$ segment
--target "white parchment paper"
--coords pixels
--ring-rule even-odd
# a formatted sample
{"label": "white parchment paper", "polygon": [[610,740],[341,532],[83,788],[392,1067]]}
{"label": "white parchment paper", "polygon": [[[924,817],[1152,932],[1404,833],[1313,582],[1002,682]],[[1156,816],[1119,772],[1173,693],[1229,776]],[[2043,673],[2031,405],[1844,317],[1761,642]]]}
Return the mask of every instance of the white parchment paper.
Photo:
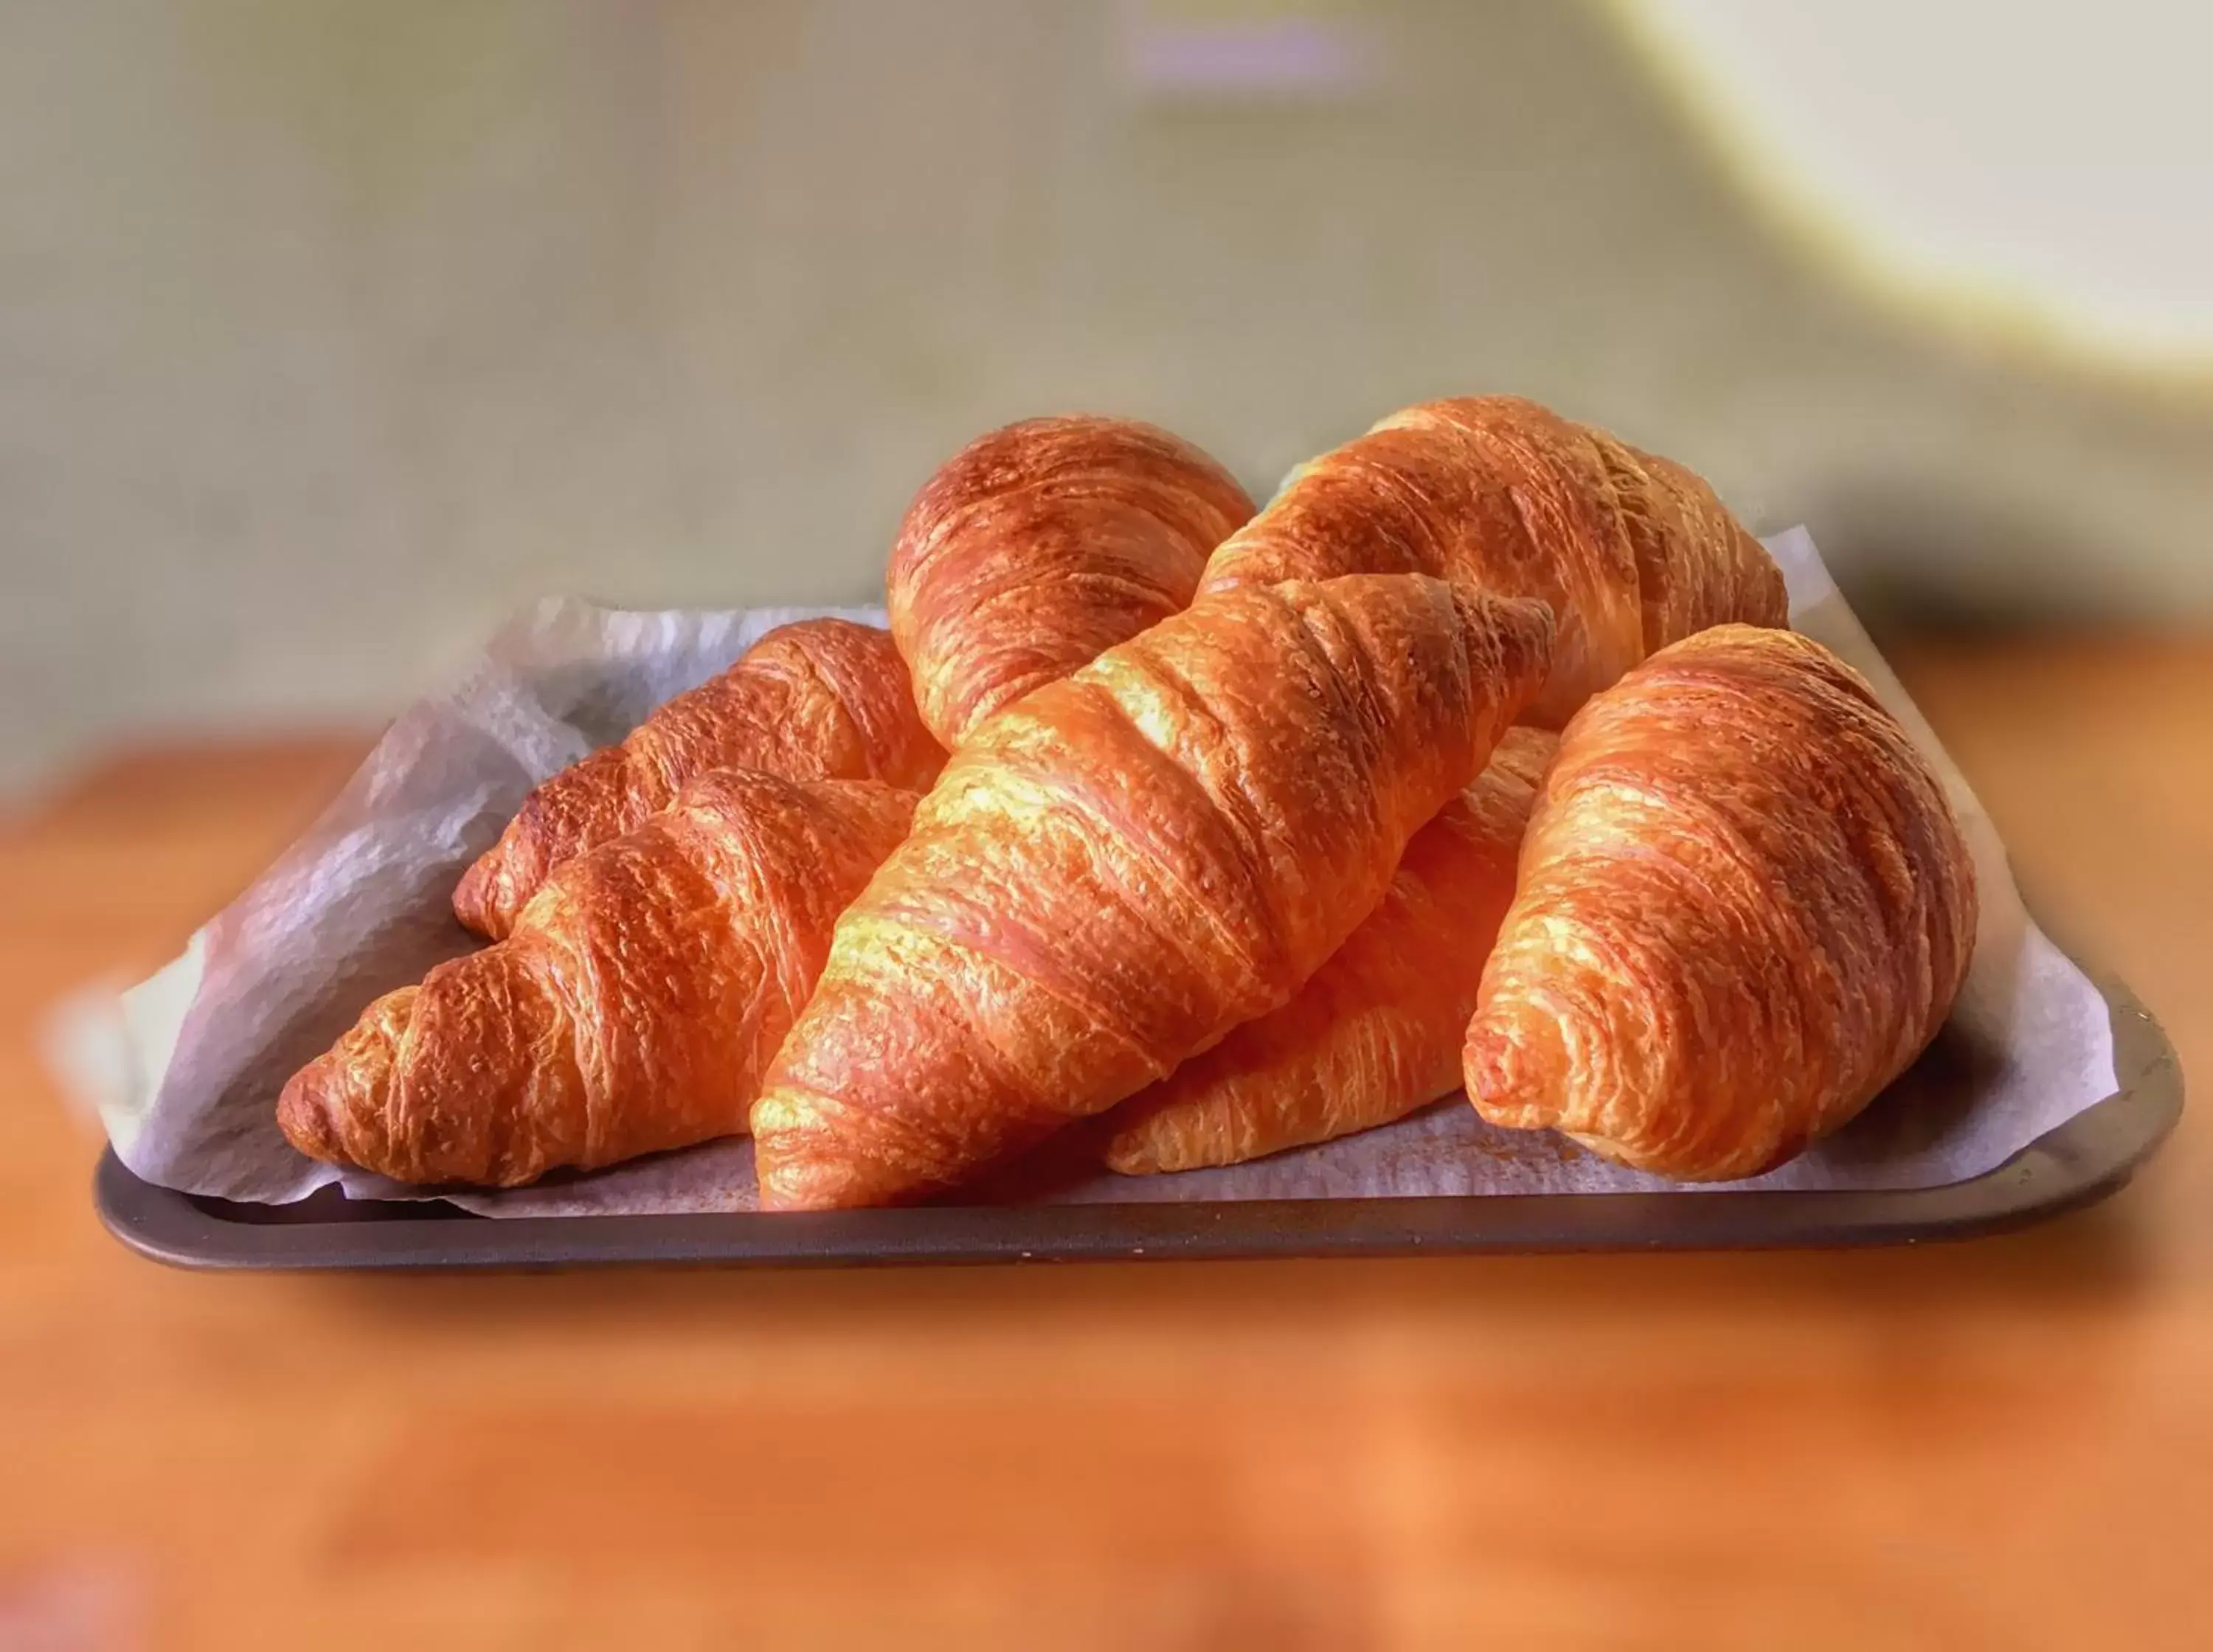
{"label": "white parchment paper", "polygon": [[[58,1061],[95,1106],[119,1156],[141,1178],[189,1192],[274,1204],[296,1200],[334,1180],[357,1198],[425,1197],[370,1174],[335,1170],[296,1154],[275,1127],[273,1104],[285,1077],[342,1033],[370,999],[473,944],[451,917],[447,899],[463,868],[491,843],[534,782],[624,733],[666,698],[714,674],[771,625],[819,611],[881,622],[881,613],[791,609],[704,613],[621,613],[564,600],[545,603],[509,626],[460,683],[402,716],[326,813],[253,886],[195,935],[181,957],[133,990],[70,1005],[53,1041]],[[1767,542],[1788,576],[1795,626],[1833,648],[1865,674],[1934,759],[1949,789],[1978,862],[1982,914],[1975,963],[1951,1022],[1928,1054],[1852,1125],[1781,1169],[1751,1182],[1701,1187],[1898,1188],[1940,1185],[1977,1175],[2116,1089],[2109,1009],[2094,985],[2028,919],[1987,816],[1850,613],[1802,528]],[[1493,1130],[1456,1095],[1391,1127],[1241,1167],[1143,1179],[1094,1169],[1078,1135],[999,1179],[993,1198],[1111,1201],[1673,1190],[1675,1185],[1606,1164],[1551,1134]],[[750,1209],[754,1197],[750,1143],[733,1139],[509,1192],[449,1196],[489,1216]]]}

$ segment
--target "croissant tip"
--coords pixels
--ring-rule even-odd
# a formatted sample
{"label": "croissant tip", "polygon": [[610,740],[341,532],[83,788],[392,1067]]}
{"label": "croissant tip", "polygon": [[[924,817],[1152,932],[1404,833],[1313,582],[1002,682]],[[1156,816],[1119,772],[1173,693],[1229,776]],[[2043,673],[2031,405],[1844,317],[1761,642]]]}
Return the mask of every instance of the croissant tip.
{"label": "croissant tip", "polygon": [[1540,1129],[1552,1127],[1564,1113],[1558,1100],[1557,1087],[1523,1041],[1479,1017],[1469,1029],[1463,1052],[1463,1080],[1471,1102],[1487,1122],[1509,1129]]}
{"label": "croissant tip", "polygon": [[343,1157],[320,1093],[322,1063],[320,1059],[293,1075],[280,1093],[276,1116],[282,1133],[297,1150],[311,1157],[334,1163]]}
{"label": "croissant tip", "polygon": [[479,857],[466,869],[454,889],[450,903],[455,917],[464,927],[481,934],[487,921],[489,870],[486,857]]}
{"label": "croissant tip", "polygon": [[504,940],[512,930],[513,910],[503,897],[506,883],[503,868],[495,863],[492,853],[488,853],[471,864],[454,888],[451,903],[454,916],[463,927],[489,941]]}

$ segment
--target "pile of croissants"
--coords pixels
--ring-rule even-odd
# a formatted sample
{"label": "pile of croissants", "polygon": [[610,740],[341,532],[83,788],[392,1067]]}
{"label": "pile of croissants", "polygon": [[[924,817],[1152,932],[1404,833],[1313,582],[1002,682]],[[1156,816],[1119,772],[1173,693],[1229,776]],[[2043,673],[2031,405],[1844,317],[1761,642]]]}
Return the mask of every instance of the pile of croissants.
{"label": "pile of croissants", "polygon": [[1556,1131],[1617,1162],[1686,1180],[1757,1175],[1849,1120],[1921,1052],[1946,1016],[1967,968],[1977,922],[1973,869],[1940,783],[1865,680],[1786,624],[1784,582],[1765,551],[1692,472],[1521,399],[1481,396],[1410,407],[1296,471],[1263,510],[1204,453],[1151,425],[1091,416],[1030,420],[985,435],[945,464],[911,503],[890,555],[887,631],[826,618],[772,631],[722,675],[665,704],[628,738],[543,783],[455,889],[456,916],[491,943],[385,996],[283,1088],[277,1119],[300,1151],[414,1183],[509,1186],[751,1130],[761,1209],[873,1206],[938,1197],[1077,1123],[1111,1168],[1133,1175],[1233,1163],[1397,1120],[1460,1087],[1494,1125]]}

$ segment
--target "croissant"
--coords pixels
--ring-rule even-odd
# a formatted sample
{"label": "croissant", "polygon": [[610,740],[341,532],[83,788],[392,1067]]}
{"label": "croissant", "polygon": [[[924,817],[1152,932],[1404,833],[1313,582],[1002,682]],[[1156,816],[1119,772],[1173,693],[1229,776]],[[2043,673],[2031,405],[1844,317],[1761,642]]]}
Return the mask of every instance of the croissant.
{"label": "croissant", "polygon": [[588,1168],[742,1131],[759,1077],[820,972],[837,915],[906,831],[916,795],[874,782],[796,779],[731,769],[696,779],[667,812],[559,867],[521,914],[508,940],[436,967],[421,982],[380,997],[338,1044],[290,1079],[278,1100],[278,1122],[295,1147],[317,1159],[356,1164],[406,1182],[518,1186],[563,1165]]}
{"label": "croissant", "polygon": [[924,723],[949,748],[988,714],[1189,605],[1210,552],[1254,509],[1244,490],[1208,455],[1166,431],[1132,420],[1063,416],[1017,423],[982,436],[940,468],[911,503],[895,541],[887,584],[892,631],[908,663]]}
{"label": "croissant", "polygon": [[1149,1173],[1235,1163],[1388,1123],[1459,1088],[1461,1045],[1490,946],[1514,894],[1517,852],[1556,736],[1520,727],[1503,737],[1486,771],[1411,840],[1382,902],[1287,1005],[1247,1024],[1106,1115],[1106,1163],[1123,1173]]}
{"label": "croissant", "polygon": [[1201,589],[1291,578],[1320,579],[1345,573],[1416,571],[1463,580],[1495,594],[1536,596],[1553,605],[1558,623],[1552,674],[1528,720],[1558,728],[1582,701],[1658,647],[1727,620],[1779,626],[1788,616],[1783,580],[1771,559],[1693,472],[1518,398],[1495,396],[1438,401],[1402,410],[1358,438],[1302,466],[1265,509],[1213,553]]}
{"label": "croissant", "polygon": [[887,633],[877,628],[826,617],[771,630],[723,674],[663,704],[622,742],[595,753],[534,789],[494,846],[469,868],[454,893],[454,909],[463,925],[491,939],[506,936],[526,903],[563,862],[639,825],[669,803],[687,780],[717,768],[747,768],[801,778],[871,779],[917,792],[930,785],[946,755],[922,725],[911,699],[905,666]]}
{"label": "croissant", "polygon": [[779,1052],[752,1117],[763,1208],[800,1209],[888,1203],[918,1197],[1130,1095],[1233,1029],[1288,1001],[1381,899],[1410,837],[1471,780],[1545,673],[1551,618],[1540,603],[1491,600],[1429,578],[1398,575],[1234,590],[1192,607],[1009,707],[972,732],[917,812],[915,828],[841,920],[819,988]]}
{"label": "croissant", "polygon": [[1484,973],[1465,1052],[1466,1084],[1479,1113],[1501,1126],[1558,1129],[1617,1161],[1683,1180],[1730,1180],[1767,1171],[1852,1118],[1926,1046],[1948,1014],[1970,963],[1978,914],[1973,866],[1939,783],[1904,731],[1856,673],[1815,643],[1789,632],[1730,625],[1666,648],[1586,706],[1564,733],[1522,850],[1521,883]]}

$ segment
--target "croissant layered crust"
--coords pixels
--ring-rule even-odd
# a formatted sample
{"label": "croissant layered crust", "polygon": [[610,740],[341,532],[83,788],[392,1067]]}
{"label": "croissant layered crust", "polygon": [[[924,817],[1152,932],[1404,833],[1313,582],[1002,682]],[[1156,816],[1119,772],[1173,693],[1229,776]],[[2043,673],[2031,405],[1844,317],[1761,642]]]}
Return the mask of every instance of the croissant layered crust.
{"label": "croissant layered crust", "polygon": [[1552,626],[1541,604],[1487,599],[1430,578],[1401,575],[1241,588],[1204,600],[1027,697],[972,731],[918,811],[913,830],[842,919],[818,990],[781,1050],[752,1116],[763,1207],[792,1209],[889,1203],[927,1195],[1070,1120],[1104,1110],[1295,994],[1382,899],[1410,838],[1473,777],[1545,674]]}
{"label": "croissant layered crust", "polygon": [[1978,917],[1973,864],[1940,783],[1905,731],[1856,674],[1818,643],[1786,631],[1727,625],[1666,648],[1587,704],[1565,731],[1528,830],[1519,888],[1485,972],[1465,1051],[1465,1081],[1478,1112],[1502,1126],[1558,1129],[1617,1161],[1680,1179],[1723,1180],[1765,1172],[1852,1118],[1926,1046],[1949,1011],[1970,963]]}
{"label": "croissant layered crust", "polygon": [[1412,838],[1381,904],[1288,1004],[1252,1021],[1113,1110],[1103,1158],[1123,1173],[1149,1173],[1232,1164],[1389,1123],[1460,1088],[1461,1045],[1489,948],[1514,894],[1518,850],[1556,736],[1518,727],[1502,738],[1485,771]]}
{"label": "croissant layered crust", "polygon": [[1731,620],[1780,626],[1788,616],[1783,580],[1769,555],[1693,472],[1520,398],[1493,396],[1436,401],[1408,408],[1297,470],[1268,506],[1214,552],[1202,589],[1362,572],[1417,572],[1460,580],[1490,594],[1538,597],[1552,606],[1559,625],[1552,674],[1529,719],[1556,728],[1588,697],[1656,649],[1710,625]]}
{"label": "croissant layered crust", "polygon": [[927,726],[948,747],[956,746],[980,720],[1031,690],[1062,677],[1191,602],[1209,553],[1253,511],[1245,491],[1211,458],[1170,433],[1137,421],[1082,415],[1027,420],[987,434],[954,456],[925,485],[905,514],[891,557],[887,592],[893,632],[911,670],[914,693]]}
{"label": "croissant layered crust", "polygon": [[905,832],[917,795],[873,782],[801,780],[734,769],[708,773],[637,829],[563,863],[524,909],[507,940],[436,967],[421,982],[380,997],[333,1048],[295,1075],[279,1098],[278,1123],[302,1152],[415,1183],[527,1184],[557,1167],[590,1168],[742,1131],[763,1070],[820,974],[838,914]]}
{"label": "croissant layered crust", "polygon": [[799,621],[769,631],[725,673],[665,703],[622,742],[595,753],[534,789],[493,847],[467,869],[454,895],[455,915],[472,930],[494,939],[508,934],[523,906],[564,862],[637,826],[668,805],[686,782],[715,770],[744,768],[793,777],[872,780],[911,791],[927,788],[946,756],[917,715],[904,661],[887,631],[832,617]]}

